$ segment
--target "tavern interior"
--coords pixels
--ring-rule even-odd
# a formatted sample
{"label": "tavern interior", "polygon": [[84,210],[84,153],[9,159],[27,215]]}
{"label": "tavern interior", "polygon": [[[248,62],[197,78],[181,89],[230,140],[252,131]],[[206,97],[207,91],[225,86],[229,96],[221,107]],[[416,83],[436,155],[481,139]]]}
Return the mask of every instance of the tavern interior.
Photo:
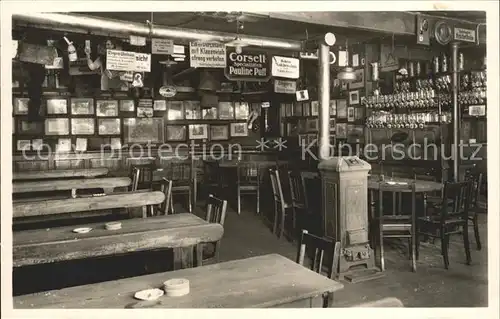
{"label": "tavern interior", "polygon": [[[283,12],[261,13],[223,12],[153,12],[21,13],[13,15],[13,35],[18,51],[13,60],[13,287],[15,308],[126,307],[134,302],[134,292],[162,285],[169,278],[188,278],[191,292],[170,302],[168,288],[153,307],[307,307],[313,305],[336,307],[377,306],[430,307],[482,307],[488,305],[486,122],[486,13],[482,12],[434,12]],[[440,146],[425,156],[397,158],[392,146],[379,153],[358,151],[367,145],[422,145],[426,142]],[[318,276],[314,272],[314,244],[324,248]],[[462,141],[463,158],[452,160],[442,155],[452,152],[457,141]],[[114,282],[125,290],[120,297],[112,296]],[[83,301],[88,291],[99,291],[102,296]],[[149,146],[150,153],[141,153],[135,145]],[[162,39],[153,53],[151,39]],[[128,51],[136,65],[117,51]],[[204,50],[212,50],[211,59],[202,59]],[[233,144],[241,145],[240,153],[228,147]],[[238,274],[230,267],[242,267]]]}

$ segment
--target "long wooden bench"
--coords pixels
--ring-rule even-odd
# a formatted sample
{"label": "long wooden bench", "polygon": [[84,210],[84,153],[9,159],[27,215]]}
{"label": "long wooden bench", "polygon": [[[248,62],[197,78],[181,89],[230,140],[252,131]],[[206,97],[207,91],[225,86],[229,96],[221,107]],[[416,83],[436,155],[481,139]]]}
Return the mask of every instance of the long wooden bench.
{"label": "long wooden bench", "polygon": [[[49,229],[19,231],[13,233],[13,266],[15,267],[102,256],[165,248],[182,248],[195,246],[201,243],[220,241],[223,234],[223,227],[219,224],[209,223],[195,215],[183,213],[171,215],[151,217],[144,219],[130,219],[121,221],[123,227],[118,230],[106,230],[103,223],[81,225],[77,227],[88,227],[92,228],[91,232],[82,234],[73,232],[74,226],[53,228]],[[175,260],[175,262],[189,262],[189,260]],[[178,256],[173,258],[183,258],[179,252]]]}
{"label": "long wooden bench", "polygon": [[80,177],[85,178],[90,178],[107,175],[110,171],[106,168],[95,168],[91,169],[78,169],[58,170],[38,171],[16,172],[13,173],[13,180],[36,180],[53,179],[76,178]]}
{"label": "long wooden bench", "polygon": [[127,177],[110,177],[108,178],[100,178],[65,180],[44,180],[24,182],[13,182],[13,193],[27,193],[36,192],[59,191],[86,189],[93,189],[102,188],[106,194],[113,192],[115,188],[122,187],[128,187],[131,183],[131,179]]}
{"label": "long wooden bench", "polygon": [[153,192],[129,192],[114,194],[113,193],[103,196],[77,198],[59,199],[40,201],[27,201],[15,202],[13,205],[13,218],[44,216],[82,212],[101,210],[108,210],[118,208],[126,208],[143,207],[151,205],[158,205],[164,201],[165,195],[158,190]]}
{"label": "long wooden bench", "polygon": [[[35,294],[13,297],[14,308],[57,308],[61,309],[94,308],[222,308],[321,307],[324,293],[333,293],[343,288],[342,284],[312,271],[282,256],[275,254],[261,256],[176,271],[155,274],[68,288]],[[163,296],[153,302],[142,302],[134,299],[134,293],[141,290],[151,288],[161,288],[164,281],[173,278],[187,278],[190,282],[190,292],[187,296],[177,297]]]}

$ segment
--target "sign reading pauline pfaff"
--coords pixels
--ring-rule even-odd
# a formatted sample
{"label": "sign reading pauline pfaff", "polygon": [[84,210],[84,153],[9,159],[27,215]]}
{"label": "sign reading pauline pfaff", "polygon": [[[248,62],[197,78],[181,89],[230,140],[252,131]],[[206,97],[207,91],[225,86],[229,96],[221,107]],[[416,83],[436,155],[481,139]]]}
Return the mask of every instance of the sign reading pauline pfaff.
{"label": "sign reading pauline pfaff", "polygon": [[227,79],[237,81],[252,81],[267,82],[270,78],[270,63],[267,53],[260,51],[242,51],[241,53],[237,53],[233,48],[227,48],[226,58],[227,64],[225,70],[225,75]]}

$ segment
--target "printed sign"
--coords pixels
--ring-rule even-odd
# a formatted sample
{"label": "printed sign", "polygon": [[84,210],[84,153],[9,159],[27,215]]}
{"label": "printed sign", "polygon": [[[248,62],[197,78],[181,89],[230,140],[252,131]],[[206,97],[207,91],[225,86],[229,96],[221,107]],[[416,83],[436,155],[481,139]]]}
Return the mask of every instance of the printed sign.
{"label": "printed sign", "polygon": [[237,53],[234,48],[230,48],[227,52],[227,65],[224,72],[227,79],[235,81],[255,81],[264,82],[268,81],[270,77],[269,70],[269,60],[266,52],[260,51],[242,51],[241,53]]}
{"label": "printed sign", "polygon": [[274,82],[274,92],[277,93],[291,94],[295,94],[297,88],[297,84],[295,81],[291,81],[275,79]]}
{"label": "printed sign", "polygon": [[298,79],[299,77],[299,59],[294,58],[277,56],[273,56],[272,61],[272,76],[277,77],[285,78]]}
{"label": "printed sign", "polygon": [[475,30],[460,28],[455,27],[454,30],[454,39],[457,40],[467,42],[475,43],[476,41],[476,34]]}
{"label": "printed sign", "polygon": [[309,100],[308,90],[303,90],[295,92],[297,101],[304,101]]}
{"label": "printed sign", "polygon": [[111,50],[107,50],[106,61],[107,69],[111,70],[122,71],[147,72],[151,72],[151,55],[144,53],[139,53],[127,51]]}
{"label": "printed sign", "polygon": [[174,44],[173,40],[167,39],[161,39],[153,38],[152,41],[152,54],[170,55],[174,53]]}
{"label": "printed sign", "polygon": [[474,106],[469,106],[469,115],[472,116],[485,116],[486,114],[486,109],[485,105],[472,105]]}
{"label": "printed sign", "polygon": [[226,68],[226,48],[224,44],[216,42],[203,42],[190,42],[190,67],[197,68]]}

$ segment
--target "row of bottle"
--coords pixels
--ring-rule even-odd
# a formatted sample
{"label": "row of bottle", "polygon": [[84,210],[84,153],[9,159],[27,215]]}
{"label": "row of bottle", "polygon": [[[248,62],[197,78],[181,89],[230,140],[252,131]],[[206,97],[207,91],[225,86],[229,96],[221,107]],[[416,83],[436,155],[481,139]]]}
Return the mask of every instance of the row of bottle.
{"label": "row of bottle", "polygon": [[485,103],[486,101],[486,88],[482,87],[484,88],[478,88],[471,90],[460,92],[459,91],[458,99],[458,103],[461,105],[480,105]]}
{"label": "row of bottle", "polygon": [[486,71],[484,70],[482,71],[474,71],[469,73],[463,74],[460,78],[460,86],[461,90],[468,90],[478,88],[482,88],[486,87],[487,78],[486,75]]}
{"label": "row of bottle", "polygon": [[369,96],[361,103],[366,105],[367,108],[376,109],[399,108],[428,108],[437,107],[436,92],[432,89],[423,89],[416,92],[402,92],[393,94],[385,95],[377,95]]}
{"label": "row of bottle", "polygon": [[383,112],[378,112],[371,115],[366,119],[366,126],[369,128],[407,128],[411,129],[424,128],[429,123],[451,123],[452,117],[451,112],[445,112],[440,114],[436,112],[428,113],[393,114],[381,111]]}

